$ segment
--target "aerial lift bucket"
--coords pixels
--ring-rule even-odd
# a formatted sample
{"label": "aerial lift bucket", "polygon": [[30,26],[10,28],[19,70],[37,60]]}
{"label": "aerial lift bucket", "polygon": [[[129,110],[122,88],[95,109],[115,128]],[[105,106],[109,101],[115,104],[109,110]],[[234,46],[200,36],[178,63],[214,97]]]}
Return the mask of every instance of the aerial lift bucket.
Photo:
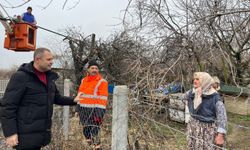
{"label": "aerial lift bucket", "polygon": [[4,48],[15,51],[34,51],[36,48],[36,27],[28,23],[22,22],[20,23],[16,23],[12,25],[11,25],[13,29],[13,33],[10,33],[6,32],[5,35]]}

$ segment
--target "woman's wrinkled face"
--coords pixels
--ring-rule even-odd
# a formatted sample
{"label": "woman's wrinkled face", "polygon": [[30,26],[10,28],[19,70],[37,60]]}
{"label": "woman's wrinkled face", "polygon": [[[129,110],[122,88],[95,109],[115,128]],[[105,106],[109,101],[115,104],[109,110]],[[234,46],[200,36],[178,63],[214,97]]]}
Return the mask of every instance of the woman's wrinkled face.
{"label": "woman's wrinkled face", "polygon": [[194,78],[194,80],[193,84],[194,88],[196,88],[200,87],[200,82],[199,78]]}

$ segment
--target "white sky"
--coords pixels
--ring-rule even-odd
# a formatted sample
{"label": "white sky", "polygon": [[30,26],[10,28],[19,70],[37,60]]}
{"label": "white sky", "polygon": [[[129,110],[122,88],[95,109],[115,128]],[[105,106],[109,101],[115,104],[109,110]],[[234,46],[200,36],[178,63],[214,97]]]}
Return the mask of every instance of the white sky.
{"label": "white sky", "polygon": [[[30,0],[32,1],[20,7],[12,9],[13,8],[5,8],[10,16],[24,13],[29,5],[33,8],[33,13],[38,23],[38,25],[55,31],[65,28],[69,26],[80,26],[83,32],[87,35],[94,33],[96,34],[96,39],[100,38],[100,37],[104,38],[113,33],[116,29],[122,27],[114,26],[120,23],[123,16],[123,11],[126,7],[128,2],[127,0],[80,0],[80,3],[74,8],[69,10],[68,8],[72,7],[77,0],[68,0],[68,1],[64,9],[62,9],[65,0],[53,0],[51,4],[45,9],[40,6],[46,6],[50,0]],[[0,69],[6,69],[10,68],[15,65],[19,66],[19,65],[23,63],[30,62],[32,59],[33,52],[14,52],[3,48],[4,38],[4,27],[0,23]],[[37,47],[49,47],[48,41],[52,36],[55,37],[52,33],[39,29],[38,28],[37,35]],[[10,6],[6,1],[10,2],[14,7],[20,4],[25,1],[15,0],[0,0],[1,5]],[[4,13],[1,7],[0,12]],[[51,50],[56,51],[56,48]],[[58,36],[59,39],[63,37]]]}

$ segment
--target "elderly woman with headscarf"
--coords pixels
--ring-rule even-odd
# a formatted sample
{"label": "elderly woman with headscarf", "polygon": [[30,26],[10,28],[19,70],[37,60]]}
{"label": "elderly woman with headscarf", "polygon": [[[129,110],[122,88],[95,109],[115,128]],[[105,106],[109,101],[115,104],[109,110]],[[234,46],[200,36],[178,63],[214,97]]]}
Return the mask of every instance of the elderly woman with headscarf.
{"label": "elderly woman with headscarf", "polygon": [[223,145],[225,145],[225,139],[227,119],[225,107],[221,100],[220,96],[217,92],[213,87],[214,80],[208,73],[204,72],[194,72],[194,78],[193,89],[189,90],[186,94],[185,99],[187,99],[188,108],[190,113],[191,117],[188,123],[187,129],[188,135],[188,150],[206,150],[223,149]]}

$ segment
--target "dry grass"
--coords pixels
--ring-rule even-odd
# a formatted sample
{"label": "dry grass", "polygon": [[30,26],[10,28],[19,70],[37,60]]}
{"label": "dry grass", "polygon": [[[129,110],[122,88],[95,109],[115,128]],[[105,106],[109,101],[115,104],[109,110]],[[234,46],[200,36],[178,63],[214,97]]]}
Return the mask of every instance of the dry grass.
{"label": "dry grass", "polygon": [[[150,121],[130,115],[129,122],[129,126],[128,137],[129,145],[128,149],[133,150],[186,150],[186,136],[178,132],[172,130],[165,126],[160,125]],[[47,146],[42,149],[45,150],[91,150],[94,148],[87,144],[82,134],[82,128],[77,117],[72,117],[70,120],[69,140],[65,141],[63,138],[62,129],[62,122],[54,122],[53,131],[53,135],[52,142]],[[228,126],[229,128],[227,138],[227,149],[232,150],[245,150],[250,149],[250,141],[249,143],[250,135],[250,116],[239,115],[228,112],[229,125]],[[102,126],[101,135],[102,146],[104,150],[111,150],[111,112],[106,113],[104,125]],[[168,121],[163,119],[164,114],[150,116],[159,122],[179,130],[185,133],[186,126],[182,124]],[[6,150],[4,146],[0,144],[0,148]],[[238,126],[242,125],[243,127]]]}
{"label": "dry grass", "polygon": [[249,98],[245,97],[236,97],[238,98],[231,96],[224,96],[225,100],[225,103],[227,111],[232,112],[230,113],[235,113],[243,115],[250,115],[250,102]]}
{"label": "dry grass", "polygon": [[[79,123],[79,119],[77,117],[73,117],[70,119],[69,138],[70,139],[66,140],[63,139],[62,128],[58,130],[55,125],[53,128],[53,136],[51,144],[46,147],[43,148],[43,150],[90,150],[94,149],[93,144],[92,146],[88,145],[82,133],[82,127]],[[111,149],[111,134],[110,130],[107,130],[108,126],[107,122],[102,128],[100,134],[101,134],[102,148],[105,150]]]}

